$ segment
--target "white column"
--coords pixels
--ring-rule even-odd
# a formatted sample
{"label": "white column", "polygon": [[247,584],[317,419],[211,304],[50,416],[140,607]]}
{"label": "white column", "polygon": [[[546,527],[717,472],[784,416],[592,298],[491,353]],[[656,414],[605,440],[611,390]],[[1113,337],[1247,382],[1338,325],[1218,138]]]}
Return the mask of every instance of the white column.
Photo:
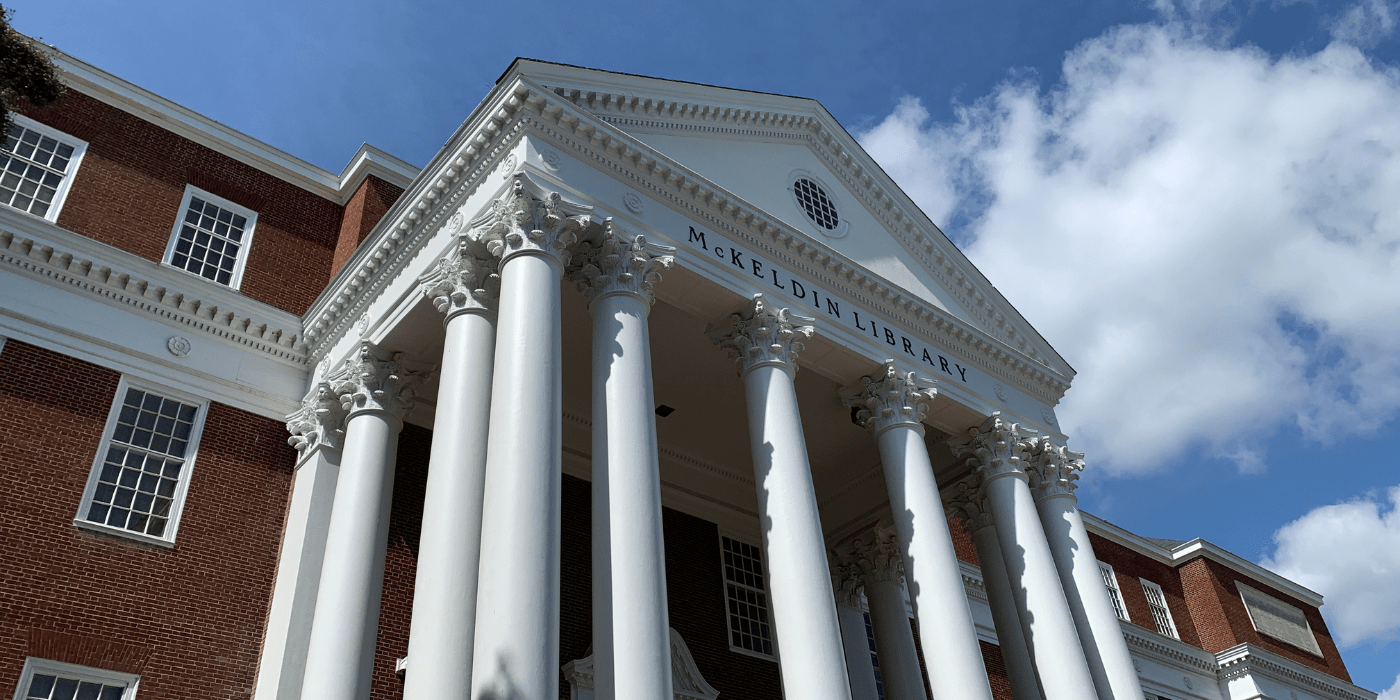
{"label": "white column", "polygon": [[759,293],[748,308],[732,317],[732,329],[713,340],[736,358],[745,387],[752,456],[765,550],[767,556],[772,605],[785,697],[807,700],[847,700],[851,698],[822,532],[794,384],[800,340],[813,334],[812,320],[774,307]]}
{"label": "white column", "polygon": [[403,371],[398,354],[386,361],[370,343],[365,343],[329,380],[347,413],[343,456],[331,514],[301,696],[301,700],[366,700],[369,696],[379,616],[398,434],[402,426],[401,417],[421,376]]}
{"label": "white column", "polygon": [[593,635],[595,697],[601,700],[617,698],[669,698],[673,697],[658,455],[647,316],[653,301],[652,286],[672,264],[674,248],[647,243],[643,236],[623,234],[609,218],[599,239],[582,244],[574,257],[578,267],[569,274],[589,298],[593,322],[592,426],[593,518]]}
{"label": "white column", "polygon": [[1025,638],[991,513],[977,484],[981,479],[974,475],[953,485],[950,501],[952,510],[962,516],[963,527],[969,532],[976,550],[1002,657],[1014,698],[1018,700],[1039,700],[1042,696],[1032,659]]}
{"label": "white column", "polygon": [[966,462],[982,480],[981,487],[989,504],[1024,634],[1047,700],[1082,700],[1096,697],[1096,692],[1065,595],[1029,488],[1024,459],[1036,432],[1005,420],[995,412],[978,428],[969,428],[970,444],[953,448],[961,455],[970,455]]}
{"label": "white column", "polygon": [[298,458],[260,661],[254,696],[259,700],[296,700],[300,694],[331,512],[340,463],[344,415],[338,398],[327,384],[318,381],[303,401],[301,409],[287,417],[288,443],[298,449]]}
{"label": "white column", "polygon": [[1035,445],[1028,470],[1037,507],[1080,639],[1101,700],[1143,700],[1144,695],[1118,619],[1101,576],[1097,561],[1074,494],[1078,473],[1083,467],[1083,456],[1042,437]]}
{"label": "white column", "polygon": [[445,336],[422,521],[408,651],[409,666],[403,693],[404,700],[466,700],[470,695],[488,429],[495,339],[495,300],[499,279],[494,273],[496,261],[479,246],[464,238],[420,280],[420,288],[444,316]]}
{"label": "white column", "polygon": [[510,192],[472,225],[493,254],[501,257],[499,310],[488,445],[472,681],[472,697],[480,700],[502,698],[541,700],[558,697],[562,451],[561,446],[561,276],[568,254],[566,248],[590,221],[582,207],[564,202],[557,193],[543,193],[522,175],[517,175]]}
{"label": "white column", "polygon": [[[895,531],[880,529],[855,542],[855,554],[869,608],[882,678],[885,698],[889,700],[927,700],[913,634],[904,602],[904,569]],[[930,647],[941,654],[944,650],[939,647]]]}
{"label": "white column", "polygon": [[926,660],[934,697],[991,700],[991,691],[962,577],[927,447],[921,422],[935,393],[931,382],[901,371],[893,361],[887,361],[873,377],[864,377],[856,392],[847,394],[846,403],[860,407],[857,418],[873,432],[878,443],[891,508],[923,648],[932,651]]}
{"label": "white column", "polygon": [[875,670],[871,657],[864,613],[861,609],[862,585],[855,564],[829,551],[828,556],[836,602],[837,613],[845,655],[847,672],[852,692],[852,700],[879,700],[879,691],[875,678]]}

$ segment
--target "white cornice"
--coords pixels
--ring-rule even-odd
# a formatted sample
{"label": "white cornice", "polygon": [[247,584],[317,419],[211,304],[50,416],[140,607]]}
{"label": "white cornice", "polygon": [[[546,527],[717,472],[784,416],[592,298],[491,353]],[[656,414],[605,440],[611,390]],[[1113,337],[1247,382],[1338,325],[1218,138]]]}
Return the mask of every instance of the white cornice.
{"label": "white cornice", "polygon": [[356,188],[366,175],[372,174],[404,189],[419,172],[410,164],[368,144],[362,146],[339,176],[334,174],[104,71],[52,47],[44,47],[60,71],[65,83],[71,88],[136,116],[322,197],[342,205],[354,194]]}
{"label": "white cornice", "polygon": [[74,292],[186,327],[191,331],[236,344],[290,366],[305,368],[307,359],[306,346],[301,341],[301,322],[297,317],[211,283],[207,285],[183,271],[163,266],[77,234],[40,219],[0,207],[0,267],[32,276]]}
{"label": "white cornice", "polygon": [[1286,684],[1300,686],[1329,700],[1376,700],[1377,693],[1366,690],[1248,643],[1244,643],[1223,651],[1216,655],[1219,666],[1219,679],[1224,682],[1246,675],[1261,675]]}
{"label": "white cornice", "polygon": [[958,352],[987,372],[1046,402],[1055,404],[1067,389],[1070,377],[1051,369],[1000,340],[868,272],[854,262],[794,230],[564,98],[522,77],[511,83],[498,84],[394,206],[312,306],[305,319],[312,356],[320,359],[459,205],[462,199],[495,167],[495,161],[527,132],[537,134],[604,170],[608,170],[692,216],[762,252],[920,335],[932,344]]}
{"label": "white cornice", "polygon": [[1081,510],[1089,531],[1159,562],[1176,568],[1199,556],[1207,557],[1253,579],[1263,582],[1276,589],[1314,607],[1322,607],[1324,599],[1322,595],[1200,538],[1193,539],[1171,548],[1164,547]]}

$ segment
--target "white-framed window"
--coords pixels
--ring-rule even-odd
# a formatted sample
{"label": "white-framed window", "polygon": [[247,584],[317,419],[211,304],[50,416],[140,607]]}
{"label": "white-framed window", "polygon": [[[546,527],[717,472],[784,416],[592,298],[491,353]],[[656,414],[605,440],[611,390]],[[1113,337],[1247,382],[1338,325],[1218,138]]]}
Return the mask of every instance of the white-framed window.
{"label": "white-framed window", "polygon": [[1104,584],[1108,590],[1115,612],[1120,620],[1130,621],[1126,605],[1119,588],[1115,574],[1112,566],[1101,561],[1097,561]]}
{"label": "white-framed window", "polygon": [[878,700],[884,700],[885,696],[883,686],[883,678],[878,659],[876,648],[872,622],[868,612],[863,614],[865,631],[877,693]]}
{"label": "white-framed window", "polygon": [[775,657],[762,554],[759,547],[721,535],[721,549],[731,650],[757,655],[771,659]]}
{"label": "white-framed window", "polygon": [[75,523],[79,526],[166,545],[174,541],[209,402],[134,380],[124,375],[120,381]]}
{"label": "white-framed window", "polygon": [[172,266],[234,289],[239,289],[258,213],[187,184],[163,262]]}
{"label": "white-framed window", "polygon": [[88,143],[20,115],[12,113],[13,123],[0,154],[0,204],[41,217],[49,221],[56,221]]}
{"label": "white-framed window", "polygon": [[139,679],[137,675],[30,657],[24,663],[14,700],[131,700],[135,697]]}
{"label": "white-framed window", "polygon": [[1160,586],[1153,582],[1139,578],[1141,583],[1155,624],[1158,632],[1164,635],[1177,639],[1179,638],[1164,595]]}

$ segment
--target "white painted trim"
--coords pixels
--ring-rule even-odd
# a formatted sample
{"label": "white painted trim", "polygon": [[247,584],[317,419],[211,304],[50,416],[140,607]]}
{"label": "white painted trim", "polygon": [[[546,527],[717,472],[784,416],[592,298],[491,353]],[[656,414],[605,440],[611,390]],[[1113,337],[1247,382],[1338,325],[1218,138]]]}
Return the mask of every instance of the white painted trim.
{"label": "white painted trim", "polygon": [[[161,263],[184,274],[191,275],[207,282],[227,287],[234,290],[239,290],[252,245],[258,216],[258,212],[208,192],[193,185],[187,184],[173,224],[171,233]],[[225,285],[174,265],[172,261],[191,201],[197,196],[246,219],[247,223],[243,238],[239,243],[239,247],[229,283]]]}
{"label": "white painted trim", "polygon": [[[15,123],[40,134],[60,141],[74,148],[73,154],[70,156],[68,166],[46,214],[39,218],[52,222],[56,222],[72,183],[75,179],[88,146],[87,142],[72,136],[50,126],[36,121],[18,113],[11,112],[11,117]],[[0,134],[0,138],[7,138],[8,134]],[[28,212],[20,212],[32,216]],[[20,211],[9,207],[14,211]]]}
{"label": "white painted trim", "polygon": [[[1169,633],[1163,632],[1159,629],[1156,631],[1174,639],[1180,639],[1179,634],[1170,610],[1165,594],[1160,585],[1139,576],[1139,581],[1143,588],[1150,610],[1153,606],[1152,595],[1153,591],[1161,603],[1161,607],[1167,619]],[[1154,615],[1153,623],[1155,627],[1157,622]]]}
{"label": "white painted trim", "polygon": [[1130,612],[1122,595],[1121,589],[1121,585],[1116,578],[1116,572],[1111,565],[1101,561],[1096,561],[1102,574],[1106,574],[1114,583],[1110,588],[1105,581],[1105,586],[1109,591],[1111,597],[1123,614],[1120,621],[1130,622]]}
{"label": "white painted trim", "polygon": [[57,49],[41,46],[59,69],[62,79],[70,88],[146,120],[176,134],[324,198],[342,205],[353,195],[357,177],[369,172],[405,189],[419,170],[406,162],[372,146],[363,145],[339,176],[325,170],[93,66]]}
{"label": "white painted trim", "polygon": [[25,700],[29,684],[35,674],[53,675],[112,685],[124,684],[126,688],[120,700],[135,700],[139,682],[139,675],[32,657],[27,657],[21,671],[14,696],[15,700]]}
{"label": "white painted trim", "polygon": [[[183,509],[196,460],[210,400],[139,379],[134,380],[123,373],[111,404],[99,447],[95,455],[74,523],[78,526],[163,546],[173,546],[182,517]],[[171,512],[164,535],[157,537],[87,521],[86,514],[95,492],[101,470],[128,390],[134,388],[197,406],[187,450],[171,505]]]}
{"label": "white painted trim", "polygon": [[[730,651],[764,660],[777,662],[779,658],[778,643],[772,608],[772,597],[769,583],[768,556],[763,547],[761,536],[758,544],[753,544],[746,539],[719,526],[716,544],[719,559],[722,588],[721,597],[723,603],[726,637],[726,642]],[[733,644],[733,631],[730,627],[727,586],[731,583],[724,572],[724,557],[725,551],[723,543],[724,538],[757,548],[762,556],[763,578],[764,585],[762,592],[765,597],[765,611],[767,615],[770,638],[774,651],[772,655],[747,649]],[[748,588],[745,584],[735,582],[741,587]]]}

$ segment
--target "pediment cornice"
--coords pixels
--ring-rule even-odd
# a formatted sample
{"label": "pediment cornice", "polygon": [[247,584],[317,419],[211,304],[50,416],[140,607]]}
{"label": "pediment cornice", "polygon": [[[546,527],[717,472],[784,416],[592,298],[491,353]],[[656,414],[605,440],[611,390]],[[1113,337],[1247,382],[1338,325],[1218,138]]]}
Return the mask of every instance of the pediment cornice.
{"label": "pediment cornice", "polygon": [[[309,311],[304,321],[313,359],[321,359],[357,318],[420,250],[430,236],[457,214],[462,200],[494,170],[499,159],[527,133],[541,136],[585,162],[607,170],[704,223],[805,274],[936,344],[959,353],[988,372],[1051,404],[1063,395],[1071,375],[1052,369],[1027,353],[862,269],[858,264],[809,238],[658,152],[564,96],[521,76],[501,85],[484,101],[397,203]],[[758,115],[751,119],[777,119]]]}
{"label": "pediment cornice", "polygon": [[[831,116],[821,109],[785,111],[740,108],[691,99],[672,99],[615,91],[552,87],[552,92],[605,121],[626,130],[704,134],[730,138],[754,138],[805,143],[871,213],[915,258],[924,270],[942,285],[984,330],[1035,360],[1072,376],[1069,366],[937,227],[897,186]],[[818,104],[813,101],[785,98],[795,103]]]}

